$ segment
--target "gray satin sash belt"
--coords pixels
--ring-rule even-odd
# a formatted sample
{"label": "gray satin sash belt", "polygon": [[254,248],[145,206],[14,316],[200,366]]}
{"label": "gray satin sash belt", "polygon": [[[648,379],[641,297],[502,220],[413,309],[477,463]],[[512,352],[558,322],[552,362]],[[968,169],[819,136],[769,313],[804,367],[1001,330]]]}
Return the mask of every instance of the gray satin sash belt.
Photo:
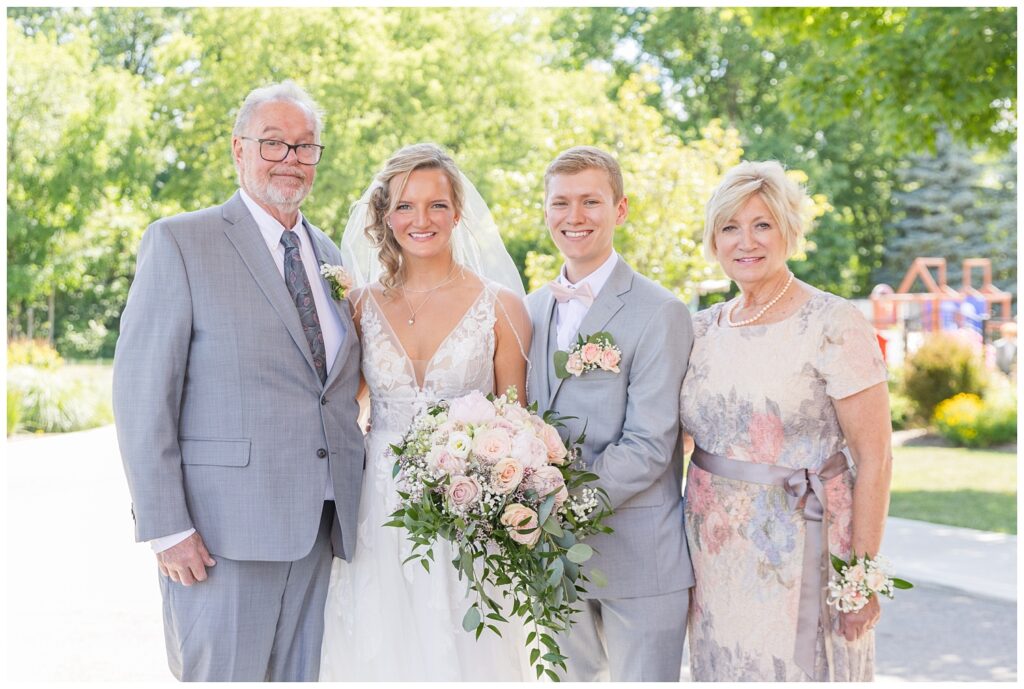
{"label": "gray satin sash belt", "polygon": [[794,657],[797,665],[813,680],[815,645],[818,626],[825,600],[823,593],[826,586],[829,560],[825,506],[827,502],[823,483],[847,471],[848,467],[844,453],[839,452],[829,457],[818,471],[742,461],[711,454],[696,446],[690,461],[703,470],[715,475],[735,480],[782,487],[791,509],[796,510],[801,500],[806,498],[802,512],[806,525],[796,642]]}

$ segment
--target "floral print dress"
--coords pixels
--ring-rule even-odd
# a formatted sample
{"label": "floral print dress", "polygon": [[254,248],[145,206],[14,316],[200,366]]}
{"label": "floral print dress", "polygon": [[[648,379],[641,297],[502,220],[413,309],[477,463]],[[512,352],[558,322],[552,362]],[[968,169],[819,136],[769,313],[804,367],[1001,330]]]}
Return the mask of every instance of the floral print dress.
{"label": "floral print dress", "polygon": [[[812,289],[812,296],[795,314],[777,323],[733,328],[725,324],[722,303],[697,314],[694,320],[696,338],[681,394],[682,426],[705,451],[739,460],[797,468],[816,468],[845,445],[832,400],[851,396],[888,378],[872,327],[851,303],[828,293]],[[851,644],[841,635],[836,614],[823,615],[816,642],[814,677],[809,677],[794,661],[805,527],[801,512],[789,509],[782,487],[733,480],[708,473],[690,463],[686,480],[685,526],[696,579],[687,627],[693,680],[732,681],[866,681],[873,677],[874,639],[870,632]],[[826,483],[830,551],[846,559],[850,552],[853,472],[846,472]]]}

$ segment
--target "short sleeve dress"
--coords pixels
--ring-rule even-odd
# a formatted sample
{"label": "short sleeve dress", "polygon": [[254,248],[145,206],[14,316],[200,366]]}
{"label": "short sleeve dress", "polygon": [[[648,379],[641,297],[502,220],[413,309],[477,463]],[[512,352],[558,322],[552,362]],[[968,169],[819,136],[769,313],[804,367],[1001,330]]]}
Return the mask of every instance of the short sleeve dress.
{"label": "short sleeve dress", "polygon": [[[696,338],[681,394],[682,426],[706,452],[744,461],[815,470],[846,444],[831,400],[847,397],[888,379],[873,328],[853,305],[835,295],[812,289],[812,296],[796,313],[777,323],[732,328],[727,325],[719,303],[694,317]],[[838,616],[823,617],[817,635],[813,678],[794,662],[805,526],[802,514],[789,508],[783,488],[715,476],[691,464],[686,478],[686,531],[696,579],[688,627],[692,677],[699,681],[865,681],[873,678],[874,652],[873,632],[850,644],[840,633]],[[850,553],[853,471],[826,482],[829,551],[846,559]]]}

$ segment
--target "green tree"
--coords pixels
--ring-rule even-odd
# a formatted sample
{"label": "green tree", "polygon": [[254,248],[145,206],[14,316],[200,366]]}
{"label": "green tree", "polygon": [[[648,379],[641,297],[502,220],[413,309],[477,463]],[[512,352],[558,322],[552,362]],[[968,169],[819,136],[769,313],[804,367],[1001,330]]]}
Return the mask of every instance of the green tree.
{"label": "green tree", "polygon": [[893,196],[895,204],[893,231],[887,243],[885,270],[879,277],[893,287],[897,286],[914,259],[920,256],[945,258],[947,262],[947,279],[950,286],[958,287],[962,280],[963,259],[978,257],[992,260],[994,282],[1003,289],[1016,293],[1016,206],[1010,199],[1015,191],[1013,164],[1000,166],[987,165],[980,161],[983,152],[955,143],[948,132],[941,131],[936,134],[936,153],[911,156],[899,173],[900,186]]}
{"label": "green tree", "polygon": [[[57,304],[63,279],[58,269],[72,237],[108,198],[129,199],[145,193],[138,181],[151,175],[151,159],[144,144],[148,102],[139,80],[117,69],[96,67],[96,53],[87,34],[57,36],[39,31],[28,37],[8,18],[8,188],[7,223],[9,330],[14,333],[43,334],[54,339]],[[46,326],[38,324],[36,312],[49,316]]]}

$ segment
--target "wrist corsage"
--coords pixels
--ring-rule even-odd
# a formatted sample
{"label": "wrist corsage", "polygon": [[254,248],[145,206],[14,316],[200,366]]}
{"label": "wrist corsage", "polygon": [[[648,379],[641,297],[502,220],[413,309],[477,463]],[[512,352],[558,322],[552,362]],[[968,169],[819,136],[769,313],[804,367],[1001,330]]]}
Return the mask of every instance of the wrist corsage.
{"label": "wrist corsage", "polygon": [[615,345],[614,340],[610,334],[602,331],[591,335],[585,339],[578,335],[578,341],[567,351],[556,351],[553,358],[556,375],[560,380],[572,376],[577,377],[588,371],[599,369],[619,374],[619,364],[621,360],[621,350]]}
{"label": "wrist corsage", "polygon": [[340,265],[332,265],[324,262],[320,267],[320,273],[327,281],[331,288],[331,295],[334,300],[339,301],[345,299],[347,291],[351,288],[352,284],[351,278],[345,269]]}
{"label": "wrist corsage", "polygon": [[858,558],[855,553],[849,563],[830,553],[832,565],[840,577],[829,582],[827,603],[839,611],[846,613],[860,611],[867,603],[871,596],[878,594],[893,598],[895,589],[909,589],[914,586],[908,581],[890,576],[890,562],[880,555],[873,558],[865,554]]}

